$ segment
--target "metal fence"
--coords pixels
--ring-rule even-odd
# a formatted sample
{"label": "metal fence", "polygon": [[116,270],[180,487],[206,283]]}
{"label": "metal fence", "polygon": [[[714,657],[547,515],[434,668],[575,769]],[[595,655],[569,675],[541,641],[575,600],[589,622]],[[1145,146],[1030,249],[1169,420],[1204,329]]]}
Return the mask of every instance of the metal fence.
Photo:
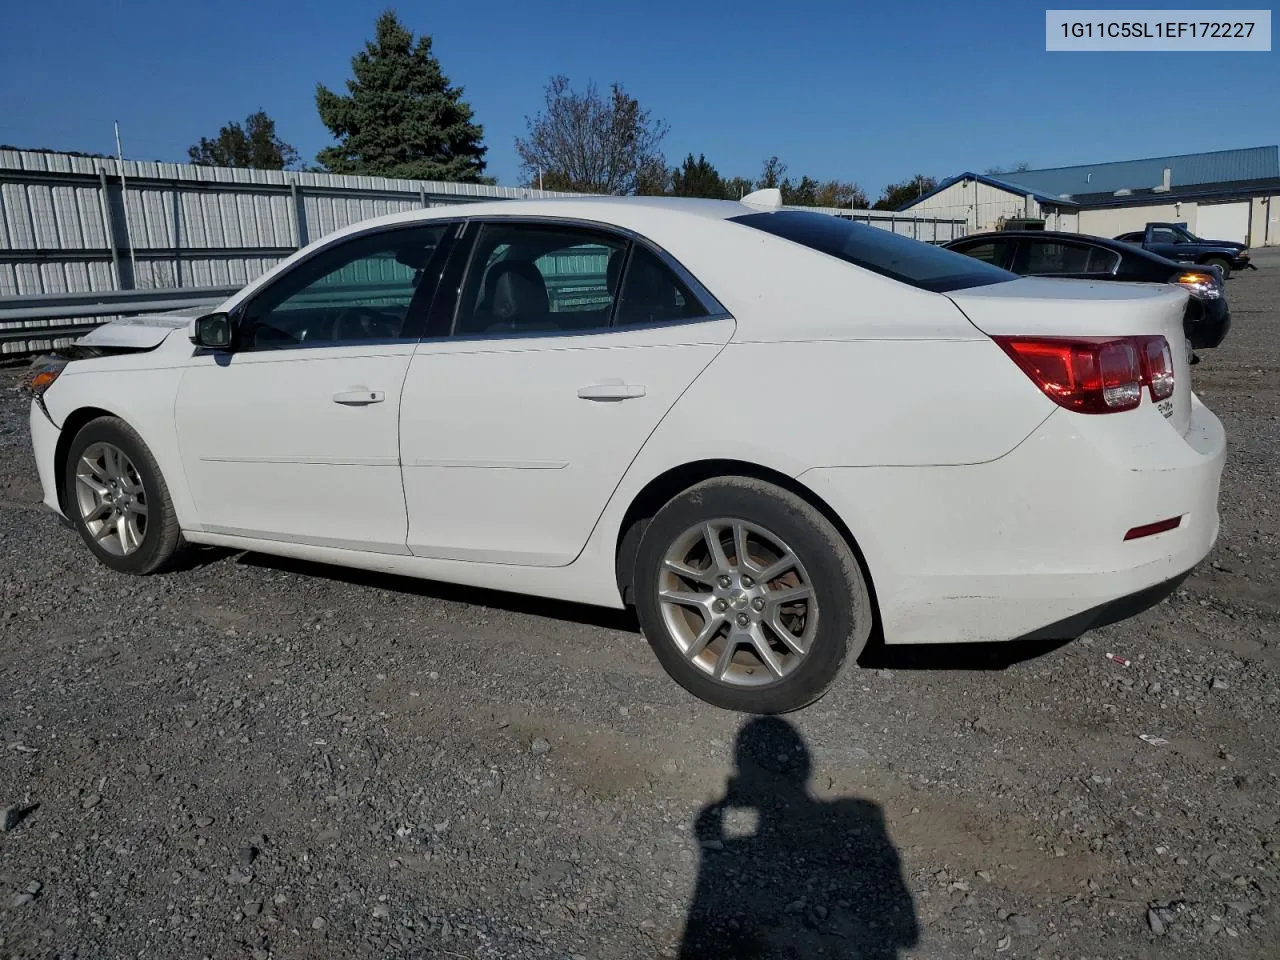
{"label": "metal fence", "polygon": [[[61,301],[62,294],[221,288],[240,288],[310,241],[363,219],[409,209],[500,199],[565,196],[570,194],[535,189],[287,171],[254,170],[84,157],[44,152],[0,150],[0,353],[20,353],[56,347],[81,331],[121,313],[151,312],[157,308],[124,295],[113,302],[130,305],[116,314],[101,312],[113,300]],[[965,232],[963,220],[905,216],[889,212],[823,208],[819,212],[853,219],[930,242],[944,242]],[[22,312],[39,307],[47,311],[37,317]],[[21,298],[47,298],[38,304]]]}

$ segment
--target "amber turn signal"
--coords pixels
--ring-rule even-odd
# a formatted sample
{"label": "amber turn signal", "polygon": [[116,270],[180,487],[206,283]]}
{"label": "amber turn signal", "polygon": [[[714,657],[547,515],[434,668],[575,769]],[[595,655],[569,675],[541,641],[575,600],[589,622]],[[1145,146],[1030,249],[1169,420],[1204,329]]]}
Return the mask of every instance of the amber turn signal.
{"label": "amber turn signal", "polygon": [[34,397],[40,397],[56,380],[62,371],[64,364],[57,363],[46,365],[42,365],[34,369],[23,379],[22,386]]}

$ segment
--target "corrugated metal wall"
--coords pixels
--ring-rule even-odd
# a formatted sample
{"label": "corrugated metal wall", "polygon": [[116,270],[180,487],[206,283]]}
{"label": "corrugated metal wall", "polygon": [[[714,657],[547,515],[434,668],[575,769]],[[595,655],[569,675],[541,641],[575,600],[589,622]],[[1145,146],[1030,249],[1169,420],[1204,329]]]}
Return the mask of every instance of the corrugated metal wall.
{"label": "corrugated metal wall", "polygon": [[[238,285],[254,279],[301,246],[357,221],[393,212],[460,202],[572,195],[534,189],[286,171],[253,170],[125,160],[122,181],[117,160],[39,152],[0,150],[0,296],[105,290]],[[822,209],[825,213],[854,219],[930,242],[943,242],[965,233],[964,223],[938,222],[924,210],[909,216],[881,211]]]}
{"label": "corrugated metal wall", "polygon": [[392,212],[451,203],[566,194],[518,188],[298,172],[235,169],[125,160],[123,186],[117,160],[38,152],[0,150],[0,296],[101,290],[234,285],[252,280],[303,245],[354,222]]}

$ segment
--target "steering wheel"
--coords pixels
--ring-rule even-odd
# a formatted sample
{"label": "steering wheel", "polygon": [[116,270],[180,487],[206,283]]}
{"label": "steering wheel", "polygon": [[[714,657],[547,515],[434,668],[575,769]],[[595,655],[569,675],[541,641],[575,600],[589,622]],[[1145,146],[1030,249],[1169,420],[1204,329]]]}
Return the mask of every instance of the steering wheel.
{"label": "steering wheel", "polygon": [[334,319],[332,327],[332,339],[336,341],[375,339],[392,339],[399,336],[399,323],[394,317],[367,306],[352,306],[341,310]]}

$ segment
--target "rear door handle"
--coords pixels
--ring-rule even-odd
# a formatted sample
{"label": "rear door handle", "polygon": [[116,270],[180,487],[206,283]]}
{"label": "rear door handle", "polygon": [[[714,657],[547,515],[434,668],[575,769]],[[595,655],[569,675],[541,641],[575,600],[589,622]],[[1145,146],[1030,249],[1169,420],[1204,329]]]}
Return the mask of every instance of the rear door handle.
{"label": "rear door handle", "polygon": [[336,403],[351,406],[360,406],[383,402],[385,396],[382,391],[376,391],[363,388],[357,388],[334,394],[332,399]]}
{"label": "rear door handle", "polygon": [[593,384],[580,387],[576,393],[579,398],[597,401],[617,401],[645,396],[646,392],[644,385],[625,384],[619,381],[612,381]]}

